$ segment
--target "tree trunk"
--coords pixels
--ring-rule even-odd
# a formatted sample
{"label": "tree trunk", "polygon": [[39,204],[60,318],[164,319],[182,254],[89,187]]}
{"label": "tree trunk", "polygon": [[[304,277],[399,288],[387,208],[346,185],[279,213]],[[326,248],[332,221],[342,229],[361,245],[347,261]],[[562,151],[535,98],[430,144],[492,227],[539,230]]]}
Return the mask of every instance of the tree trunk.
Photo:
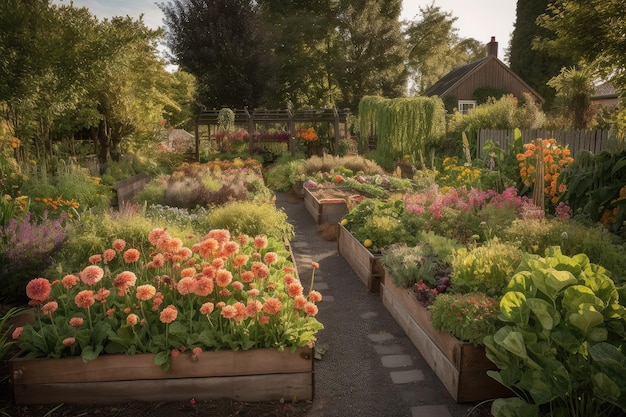
{"label": "tree trunk", "polygon": [[110,150],[110,136],[108,130],[107,125],[105,120],[101,120],[98,127],[98,141],[99,145],[98,150],[98,159],[101,165],[101,173],[106,167],[106,163],[108,159]]}

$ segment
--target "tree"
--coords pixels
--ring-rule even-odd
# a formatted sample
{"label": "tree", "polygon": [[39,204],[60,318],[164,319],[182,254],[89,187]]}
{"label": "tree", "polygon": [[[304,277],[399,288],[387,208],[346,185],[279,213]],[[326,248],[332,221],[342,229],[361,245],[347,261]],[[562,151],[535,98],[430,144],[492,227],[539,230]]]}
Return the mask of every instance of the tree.
{"label": "tree", "polygon": [[542,49],[538,49],[534,46],[537,39],[549,37],[550,33],[537,24],[537,17],[546,12],[550,0],[517,0],[515,27],[512,34],[509,52],[509,65],[512,71],[518,75],[545,99],[545,107],[549,108],[555,96],[555,91],[547,85],[547,81],[558,74],[561,68],[565,66],[571,66],[577,61],[566,55],[561,57]]}
{"label": "tree", "polygon": [[576,62],[581,59],[594,66],[599,73],[605,77],[611,78],[617,89],[624,93],[626,89],[626,30],[626,17],[623,0],[559,0],[551,2],[547,12],[540,16],[538,20],[540,26],[553,34],[554,38],[543,37],[538,44],[540,49],[562,56],[568,56]]}
{"label": "tree", "polygon": [[440,7],[431,5],[424,8],[420,8],[421,20],[408,22],[405,32],[408,40],[408,61],[411,74],[412,90],[418,94],[422,93],[454,68],[461,65],[483,58],[486,52],[486,46],[475,39],[460,39],[457,34],[457,29],[453,26],[457,19],[448,12],[442,12]]}
{"label": "tree", "polygon": [[238,108],[258,105],[264,92],[264,86],[267,79],[264,45],[264,33],[260,29],[258,23],[255,2],[248,0],[175,0],[159,6],[165,15],[166,43],[173,55],[175,63],[183,70],[195,76],[197,81],[198,101],[205,108],[227,107]]}
{"label": "tree", "polygon": [[588,129],[593,119],[593,110],[591,106],[591,97],[595,91],[592,72],[590,67],[581,69],[573,67],[571,68],[562,68],[560,74],[548,81],[548,85],[554,88],[557,93],[556,97],[562,101],[562,110],[563,114],[572,124],[573,128],[578,129]]}
{"label": "tree", "polygon": [[336,72],[342,95],[339,105],[356,111],[362,96],[375,95],[393,98],[402,96],[405,89],[407,74],[405,67],[406,55],[406,46],[403,38],[399,19],[401,8],[401,1],[397,0],[388,1],[378,0],[352,0],[341,3],[339,33],[343,58],[336,63]]}

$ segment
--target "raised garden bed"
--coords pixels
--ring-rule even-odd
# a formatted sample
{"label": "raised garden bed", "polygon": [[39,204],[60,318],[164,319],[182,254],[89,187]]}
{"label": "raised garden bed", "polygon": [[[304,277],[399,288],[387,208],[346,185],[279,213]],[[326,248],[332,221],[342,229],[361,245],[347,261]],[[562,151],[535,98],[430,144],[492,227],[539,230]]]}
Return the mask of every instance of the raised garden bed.
{"label": "raised garden bed", "polygon": [[288,350],[282,352],[272,349],[206,352],[194,357],[189,351],[173,359],[167,373],[154,363],[155,354],[121,355],[104,355],[86,363],[79,357],[56,359],[14,359],[9,361],[15,404],[46,404],[59,403],[82,404],[110,404],[131,401],[174,401],[194,399],[203,401],[226,398],[242,401],[298,400],[303,401],[312,400],[314,395],[313,350],[308,348],[299,348],[293,354]]}
{"label": "raised garden bed", "polygon": [[130,202],[138,193],[142,191],[151,178],[148,174],[141,173],[117,182],[113,186],[116,196],[113,206],[120,207],[126,202]]}
{"label": "raised garden bed", "polygon": [[380,292],[380,284],[383,278],[385,272],[382,266],[382,255],[374,255],[342,225],[339,225],[338,240],[338,251],[348,263],[370,292],[375,293]]}
{"label": "raised garden bed", "polygon": [[454,399],[458,403],[481,401],[494,398],[507,397],[512,395],[510,391],[487,375],[486,370],[496,370],[497,368],[486,356],[484,347],[462,342],[449,334],[435,331],[430,320],[430,314],[426,308],[414,298],[408,289],[395,287],[391,275],[385,273],[381,288],[383,304],[402,328]]}
{"label": "raised garden bed", "polygon": [[337,224],[348,212],[347,198],[349,198],[350,193],[348,188],[332,188],[312,189],[304,188],[304,200],[305,206],[317,224]]}

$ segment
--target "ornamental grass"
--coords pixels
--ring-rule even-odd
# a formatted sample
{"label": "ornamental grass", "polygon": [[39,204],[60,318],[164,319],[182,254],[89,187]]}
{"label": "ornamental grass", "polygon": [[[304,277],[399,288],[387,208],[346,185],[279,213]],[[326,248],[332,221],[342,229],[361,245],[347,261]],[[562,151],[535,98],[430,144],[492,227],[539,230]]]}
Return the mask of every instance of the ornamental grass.
{"label": "ornamental grass", "polygon": [[[311,346],[316,340],[315,335],[324,326],[315,319],[321,295],[307,283],[301,283],[284,243],[264,236],[250,237],[246,235],[233,236],[225,229],[214,229],[188,247],[180,238],[170,235],[166,230],[158,228],[149,232],[143,251],[129,247],[123,239],[114,239],[110,248],[90,256],[83,270],[67,273],[62,279],[51,281],[42,277],[31,280],[25,289],[31,305],[37,309],[36,322],[15,329],[13,336],[25,357],[50,358],[81,356],[85,362],[104,354],[126,354],[155,353],[155,363],[165,370],[169,368],[170,358],[186,350],[198,351],[273,348],[280,350]],[[317,264],[313,263],[312,283]]]}

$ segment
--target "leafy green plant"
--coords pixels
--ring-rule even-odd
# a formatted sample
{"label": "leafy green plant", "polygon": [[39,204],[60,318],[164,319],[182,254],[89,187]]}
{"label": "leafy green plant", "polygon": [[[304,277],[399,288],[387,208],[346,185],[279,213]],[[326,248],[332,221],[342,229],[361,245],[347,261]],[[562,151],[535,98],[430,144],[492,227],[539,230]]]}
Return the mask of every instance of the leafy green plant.
{"label": "leafy green plant", "polygon": [[463,293],[439,294],[428,308],[431,315],[431,321],[435,330],[448,333],[459,339],[477,345],[482,345],[484,337],[495,333],[498,311],[498,299],[490,297],[482,293]]}
{"label": "leafy green plant", "polygon": [[626,412],[626,358],[621,350],[624,344],[626,310],[620,303],[616,287],[603,268],[590,262],[586,255],[578,254],[571,257],[563,255],[556,246],[546,251],[546,257],[530,257],[512,278],[500,302],[499,320],[504,323],[494,334],[483,339],[488,357],[500,371],[488,371],[489,375],[518,394],[518,398],[498,399],[491,405],[494,417],[547,415],[556,416],[618,416]]}
{"label": "leafy green plant", "polygon": [[481,246],[459,249],[452,259],[452,276],[453,286],[456,292],[481,292],[492,296],[501,294],[504,290],[513,274],[522,261],[524,253],[515,245],[494,239]]}
{"label": "leafy green plant", "polygon": [[25,309],[21,307],[13,307],[6,311],[0,318],[0,360],[3,360],[8,353],[10,349],[16,342],[12,340],[12,335],[13,327],[9,321]]}
{"label": "leafy green plant", "polygon": [[421,280],[431,288],[436,287],[438,279],[449,276],[450,266],[445,260],[445,258],[439,258],[433,247],[426,242],[422,241],[413,246],[408,246],[402,243],[392,245],[383,250],[382,265],[392,277],[394,284],[398,287],[407,288],[411,287]]}

